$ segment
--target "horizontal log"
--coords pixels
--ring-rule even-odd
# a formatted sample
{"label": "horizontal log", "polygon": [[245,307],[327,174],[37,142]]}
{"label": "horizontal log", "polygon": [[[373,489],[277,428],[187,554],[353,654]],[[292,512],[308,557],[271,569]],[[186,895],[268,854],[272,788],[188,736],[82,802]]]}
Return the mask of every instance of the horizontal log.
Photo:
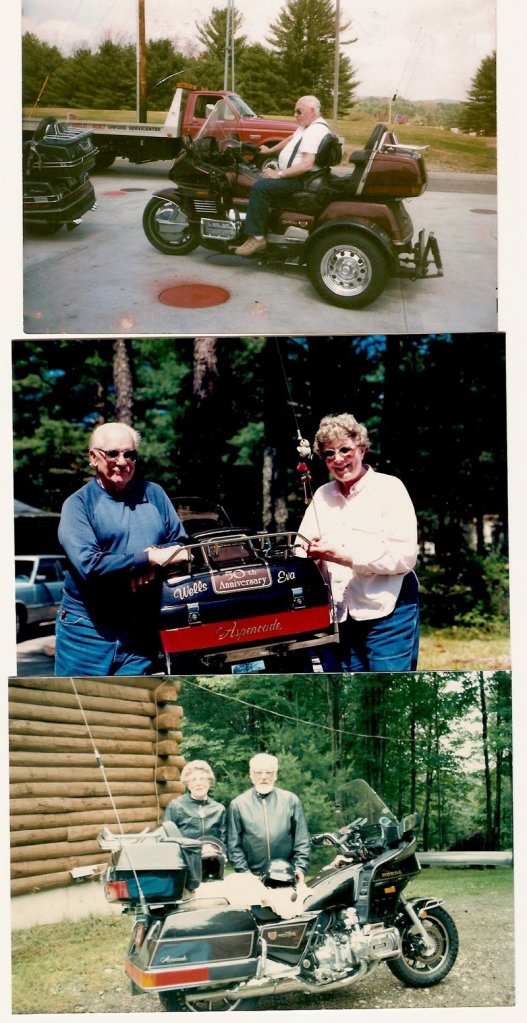
{"label": "horizontal log", "polygon": [[61,857],[92,855],[97,859],[98,855],[101,851],[100,847],[93,837],[92,839],[74,842],[54,842],[34,844],[12,848],[11,853],[11,865],[30,862],[40,860],[55,860]]}
{"label": "horizontal log", "polygon": [[[126,683],[119,683],[103,678],[90,678],[74,678],[75,689],[82,699],[87,696],[98,696],[127,701],[155,701],[155,692],[161,688],[162,682],[153,689],[145,685],[138,687],[133,687]],[[31,690],[44,690],[51,693],[74,693],[70,678],[55,677],[51,679],[33,678],[17,678],[9,685]]]}
{"label": "horizontal log", "polygon": [[[57,797],[34,796],[12,800],[10,808],[13,815],[32,813],[46,813],[58,815],[74,810],[82,812],[92,810],[102,811],[112,808],[112,801],[107,797],[102,796],[82,799],[68,798],[63,796]],[[126,795],[116,795],[113,800],[113,804],[118,808],[129,809],[154,805],[159,801],[159,797],[140,795],[136,796]]]}
{"label": "horizontal log", "polygon": [[[67,767],[92,767],[96,762],[95,755],[92,748],[90,752],[34,751],[11,751],[9,758],[11,767],[44,768]],[[152,751],[146,754],[120,754],[106,753],[102,759],[106,769],[129,768],[154,768],[159,760]],[[184,758],[180,756],[173,759],[184,761]]]}
{"label": "horizontal log", "polygon": [[[103,780],[103,774],[100,767],[71,766],[66,772],[63,765],[54,767],[24,767],[14,766],[10,768],[10,779],[12,783],[25,782],[62,782],[66,776],[73,782],[86,782]],[[135,768],[125,767],[112,768],[105,765],[104,775],[110,784],[116,781],[151,781],[155,779],[156,766]],[[177,771],[173,766],[170,770]]]}
{"label": "horizontal log", "polygon": [[47,890],[66,887],[75,883],[73,879],[68,871],[58,871],[47,874],[15,879],[11,881],[11,895],[16,896],[27,894],[32,894]]}
{"label": "horizontal log", "polygon": [[169,731],[172,729],[180,728],[183,715],[183,708],[175,704],[170,706],[170,709],[162,713],[159,713],[156,719],[156,726],[158,730]]}
{"label": "horizontal log", "polygon": [[168,736],[160,740],[156,745],[156,750],[159,756],[167,756],[179,753],[180,744],[183,742],[183,735],[181,731],[172,731]]}
{"label": "horizontal log", "polygon": [[83,711],[88,718],[88,711],[104,711],[110,713],[153,717],[157,714],[155,702],[149,699],[145,700],[128,701],[106,697],[101,694],[93,696],[79,694],[79,700],[74,692],[63,692],[35,690],[27,690],[17,686],[9,689],[9,702],[15,704],[30,704],[34,707],[59,707],[79,710],[79,701]]}
{"label": "horizontal log", "polygon": [[[149,716],[138,714],[107,713],[109,712],[86,709],[84,718],[78,706],[73,708],[67,708],[54,705],[16,703],[10,700],[8,708],[9,717],[16,720],[25,719],[32,721],[46,722],[73,725],[81,723],[86,730],[85,718],[90,727],[100,725],[121,727],[150,730],[152,726],[152,722]],[[181,719],[176,717],[174,708],[171,708],[171,714],[177,720]]]}
{"label": "horizontal log", "polygon": [[[102,828],[104,822],[96,821],[90,824],[85,824],[68,827],[42,827],[30,830],[11,831],[11,844],[12,848],[23,846],[31,846],[43,843],[62,842],[76,842],[91,839],[96,839]],[[121,822],[122,828],[113,820],[111,830],[123,834],[133,833],[138,834],[146,829],[154,830],[157,825],[157,818],[153,817],[149,819],[144,819],[138,822],[126,823]]]}
{"label": "horizontal log", "polygon": [[123,826],[137,823],[138,831],[144,818],[157,821],[160,815],[157,797],[150,806],[118,808],[118,820],[113,808],[101,808],[99,804],[95,809],[72,810],[62,813],[54,819],[53,815],[49,813],[37,813],[33,812],[11,815],[10,820],[10,831],[12,836],[17,832],[32,829],[40,829],[54,827],[64,827],[90,825],[100,826],[107,825],[114,829],[119,830],[119,823]]}
{"label": "horizontal log", "polygon": [[[9,721],[9,730],[11,734],[54,736],[62,738],[71,738],[78,737],[84,739],[89,739],[85,724],[55,723],[22,719]],[[119,728],[115,726],[90,725],[91,734],[98,747],[101,739],[109,739],[111,748],[115,748],[116,742],[123,740],[127,742],[137,741],[150,744],[150,750],[159,733],[153,728],[136,729],[131,727]],[[91,741],[85,747],[93,748]]]}
{"label": "horizontal log", "polygon": [[11,875],[13,879],[31,876],[35,877],[40,873],[44,874],[53,872],[60,873],[64,871],[69,871],[77,867],[109,862],[109,854],[99,849],[97,854],[87,855],[61,857],[54,860],[35,860],[12,864],[11,869]]}
{"label": "horizontal log", "polygon": [[[104,781],[82,782],[70,781],[72,782],[18,782],[9,786],[11,800],[14,802],[20,798],[28,797],[53,796],[87,797],[86,796],[106,795],[108,789]],[[112,795],[140,795],[155,792],[155,783],[153,779],[146,782],[126,781],[115,781],[110,788]],[[98,778],[102,777],[99,772]]]}
{"label": "horizontal log", "polygon": [[155,770],[155,778],[157,782],[165,782],[179,780],[181,771],[177,766],[170,765],[158,767]]}
{"label": "horizontal log", "polygon": [[170,792],[159,792],[158,799],[159,806],[165,809],[168,804],[175,796],[184,792],[185,788],[181,783],[176,782],[172,784]]}
{"label": "horizontal log", "polygon": [[[90,758],[94,756],[92,743],[85,730],[83,735],[68,737],[61,735],[26,734],[22,729],[18,730],[18,723],[11,722],[10,747],[11,753],[16,752],[32,751],[41,753],[52,751],[56,753],[89,753]],[[116,738],[97,737],[97,750],[106,757],[106,753],[129,754],[133,757],[141,755],[152,755],[155,732],[151,741],[127,740]],[[180,739],[163,740],[161,744],[156,742],[156,750],[160,756],[165,755],[178,754],[183,733],[179,732]]]}
{"label": "horizontal log", "polygon": [[163,683],[155,690],[155,699],[157,704],[177,702],[181,689],[181,685],[175,685],[171,683]]}

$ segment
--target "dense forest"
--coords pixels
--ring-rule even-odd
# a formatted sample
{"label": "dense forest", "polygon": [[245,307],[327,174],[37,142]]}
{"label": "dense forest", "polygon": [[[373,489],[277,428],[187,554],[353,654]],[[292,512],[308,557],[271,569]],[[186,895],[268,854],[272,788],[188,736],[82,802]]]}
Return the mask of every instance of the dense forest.
{"label": "dense forest", "polygon": [[[165,487],[169,495],[198,494],[223,504],[234,522],[257,528],[295,528],[303,515],[305,495],[297,465],[297,432],[312,441],[322,414],[347,410],[366,423],[372,440],[368,460],[374,468],[400,477],[407,487],[417,510],[421,549],[420,574],[424,620],[432,624],[484,624],[490,620],[507,619],[507,503],[505,341],[503,334],[276,338],[257,337],[233,338],[19,340],[13,343],[15,498],[57,513],[66,497],[84,483],[89,474],[87,447],[89,432],[97,423],[115,419],[131,423],[142,433],[140,471]],[[311,489],[328,480],[326,469],[315,457],[310,463]]]}
{"label": "dense forest", "polygon": [[302,799],[311,832],[343,826],[347,823],[346,787],[353,778],[364,778],[398,817],[417,809],[421,816],[420,847],[425,850],[449,848],[472,839],[472,848],[489,849],[512,848],[512,817],[511,681],[509,672],[439,673],[384,675],[256,676],[184,677],[181,695],[185,716],[183,724],[185,757],[208,759],[218,778],[212,795],[224,803],[249,786],[247,763],[252,754],[263,750],[279,756],[278,785],[296,792]]}

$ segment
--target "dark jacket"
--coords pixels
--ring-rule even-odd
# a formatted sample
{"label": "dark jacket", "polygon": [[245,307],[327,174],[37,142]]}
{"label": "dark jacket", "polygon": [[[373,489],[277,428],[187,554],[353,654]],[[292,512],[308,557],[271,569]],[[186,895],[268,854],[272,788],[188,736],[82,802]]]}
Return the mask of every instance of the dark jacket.
{"label": "dark jacket", "polygon": [[186,838],[202,839],[205,835],[216,837],[226,844],[226,809],[222,804],[208,797],[204,801],[193,799],[187,792],[168,803],[163,819],[172,821]]}
{"label": "dark jacket", "polygon": [[285,859],[305,872],[309,864],[310,843],[307,825],[300,799],[294,793],[274,787],[268,795],[260,796],[254,787],[234,799],[229,806],[228,821],[228,859],[236,871],[250,871],[256,874],[264,873],[272,859]]}

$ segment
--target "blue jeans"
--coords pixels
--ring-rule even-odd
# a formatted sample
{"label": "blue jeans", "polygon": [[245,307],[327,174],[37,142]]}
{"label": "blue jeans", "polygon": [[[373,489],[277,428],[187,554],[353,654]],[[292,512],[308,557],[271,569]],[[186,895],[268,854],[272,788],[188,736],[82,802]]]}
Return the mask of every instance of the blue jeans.
{"label": "blue jeans", "polygon": [[144,636],[139,633],[137,628],[104,628],[104,631],[97,628],[90,619],[69,611],[59,610],[56,621],[55,677],[113,676],[118,675],[136,676],[149,674],[154,668],[158,649],[157,634]]}
{"label": "blue jeans", "polygon": [[419,650],[419,617],[418,584],[414,573],[410,572],[404,578],[400,594],[393,611],[388,615],[378,619],[357,621],[348,616],[339,626],[339,643],[331,646],[318,648],[323,669],[327,672],[396,672],[416,670]]}
{"label": "blue jeans", "polygon": [[363,621],[356,621],[349,617],[339,625],[340,642],[341,670],[355,672],[395,672],[416,670],[419,650],[419,618],[418,585],[415,575],[412,571],[405,576],[399,597],[393,611],[383,618]]}
{"label": "blue jeans", "polygon": [[281,206],[284,198],[289,194],[293,194],[301,188],[303,177],[301,175],[286,179],[268,179],[262,178],[258,179],[251,189],[245,224],[245,235],[252,237],[266,234],[271,209],[275,206]]}

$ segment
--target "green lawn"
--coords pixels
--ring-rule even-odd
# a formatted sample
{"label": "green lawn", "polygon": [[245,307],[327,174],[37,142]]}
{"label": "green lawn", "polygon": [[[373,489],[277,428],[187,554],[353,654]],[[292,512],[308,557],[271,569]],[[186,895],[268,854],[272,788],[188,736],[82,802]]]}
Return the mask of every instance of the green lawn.
{"label": "green lawn", "polygon": [[[397,126],[396,133],[401,143],[430,146],[424,156],[428,170],[470,173],[496,173],[496,139],[454,134],[443,128],[409,124]],[[352,150],[361,147],[369,136],[376,122],[372,116],[356,112],[338,121],[338,134],[345,138],[344,157],[346,163]],[[86,108],[73,111],[80,120],[125,121],[136,121],[136,111],[106,110],[95,110]],[[41,117],[52,115],[66,119],[69,111],[65,108],[39,107],[37,112],[26,106],[24,116]],[[153,124],[163,124],[166,113],[153,111],[148,114],[148,121]],[[280,116],[275,113],[268,116]]]}

